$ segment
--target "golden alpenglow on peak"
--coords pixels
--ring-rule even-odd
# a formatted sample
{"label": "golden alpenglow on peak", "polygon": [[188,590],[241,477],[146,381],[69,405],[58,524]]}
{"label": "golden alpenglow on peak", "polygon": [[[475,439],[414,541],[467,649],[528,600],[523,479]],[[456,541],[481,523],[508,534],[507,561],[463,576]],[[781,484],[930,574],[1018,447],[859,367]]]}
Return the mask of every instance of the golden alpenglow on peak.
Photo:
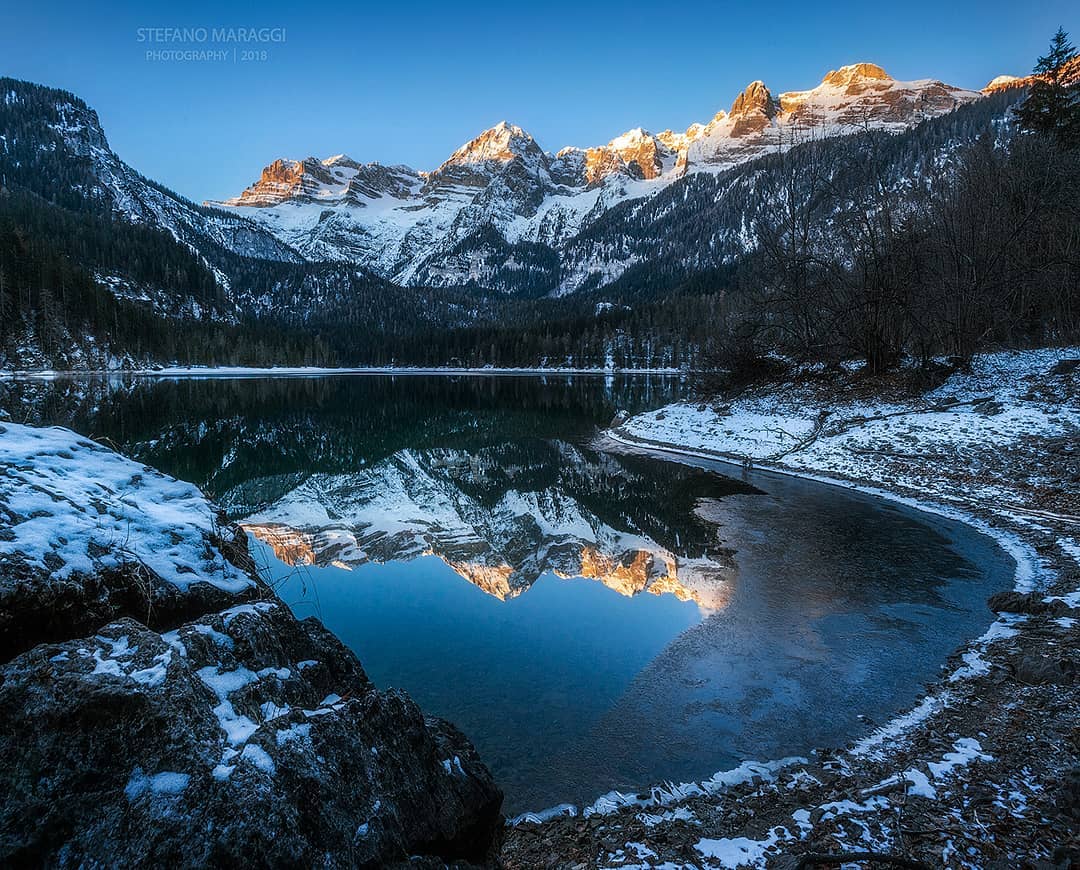
{"label": "golden alpenglow on peak", "polygon": [[822,83],[843,86],[856,79],[872,79],[889,81],[893,78],[881,67],[875,64],[866,62],[862,62],[843,66],[837,70],[830,71],[824,78]]}
{"label": "golden alpenglow on peak", "polygon": [[761,111],[768,117],[772,117],[775,113],[775,105],[770,91],[762,81],[756,80],[748,85],[733,102],[730,112],[731,116],[747,114],[756,111]]}
{"label": "golden alpenglow on peak", "polygon": [[532,143],[532,137],[521,128],[503,120],[460,147],[448,159],[445,164],[458,164],[479,163],[489,161],[509,161],[520,155],[523,147]]}

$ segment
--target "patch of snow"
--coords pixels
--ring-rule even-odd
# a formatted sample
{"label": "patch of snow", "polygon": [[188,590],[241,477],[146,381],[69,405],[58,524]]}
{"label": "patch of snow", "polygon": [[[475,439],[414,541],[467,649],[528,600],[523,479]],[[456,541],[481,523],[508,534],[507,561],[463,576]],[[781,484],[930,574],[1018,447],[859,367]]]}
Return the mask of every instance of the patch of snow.
{"label": "patch of snow", "polygon": [[465,777],[466,775],[459,757],[455,755],[452,759],[445,759],[442,761],[442,765],[447,774],[460,776]]}
{"label": "patch of snow", "polygon": [[222,611],[223,623],[227,628],[238,616],[245,615],[259,615],[267,612],[275,608],[277,604],[273,602],[258,602],[253,604],[243,604],[234,606]]}
{"label": "patch of snow", "polygon": [[268,701],[260,706],[260,711],[265,721],[269,721],[288,714],[291,708],[288,704],[279,705],[272,701]]}
{"label": "patch of snow", "polygon": [[186,773],[172,772],[161,772],[148,776],[141,767],[135,767],[124,790],[125,794],[129,801],[134,801],[145,794],[176,796],[183,793],[188,787],[190,780],[190,775]]}
{"label": "patch of snow", "polygon": [[954,742],[953,751],[946,754],[941,762],[932,762],[928,764],[932,776],[937,780],[951,774],[957,769],[967,765],[976,760],[991,761],[993,757],[985,753],[978,741],[973,738],[961,738]]}
{"label": "patch of snow", "polygon": [[743,837],[712,839],[704,838],[695,843],[695,849],[704,856],[720,862],[722,867],[732,869],[746,866],[763,867],[767,854],[775,847],[781,836],[791,837],[783,827],[771,830],[768,836],[760,840],[755,840]]}
{"label": "patch of snow", "polygon": [[237,713],[228,697],[232,693],[256,681],[259,677],[247,668],[240,667],[232,671],[221,672],[215,666],[207,666],[197,671],[197,675],[218,696],[219,704],[212,709],[226,735],[227,742],[233,746],[245,743],[258,728],[257,724],[248,717]]}
{"label": "patch of snow", "polygon": [[661,823],[675,821],[676,820],[694,824],[700,824],[694,813],[684,807],[676,807],[675,809],[661,812],[656,814],[641,813],[637,815],[637,819],[647,826],[654,826]]}
{"label": "patch of snow", "polygon": [[276,736],[277,744],[281,746],[291,742],[305,740],[310,738],[311,725],[307,723],[297,723],[286,729],[281,729],[277,731]]}
{"label": "patch of snow", "polygon": [[129,674],[130,678],[151,688],[161,685],[166,680],[168,667],[172,659],[173,650],[169,648],[153,658],[154,664],[146,668],[134,671]]}
{"label": "patch of snow", "polygon": [[809,811],[805,809],[799,809],[793,812],[792,817],[798,827],[800,839],[805,839],[806,835],[814,828],[810,820],[811,815]]}
{"label": "patch of snow", "polygon": [[229,636],[212,628],[211,626],[199,623],[194,626],[195,631],[208,637],[217,645],[225,649],[232,649],[234,646],[234,640]]}
{"label": "patch of snow", "polygon": [[228,592],[239,592],[253,585],[253,581],[225,559],[209,542],[218,529],[215,509],[195,486],[175,480],[60,427],[40,428],[4,422],[0,426],[0,510],[10,516],[11,539],[0,539],[0,558],[24,560],[57,580],[137,563],[183,591],[194,583],[206,583]]}
{"label": "patch of snow", "polygon": [[247,761],[253,765],[258,769],[271,776],[276,773],[276,767],[273,761],[265,750],[256,744],[248,743],[244,748],[239,757],[243,760]]}
{"label": "patch of snow", "polygon": [[509,821],[509,825],[516,825],[525,822],[539,824],[560,816],[576,817],[577,813],[577,808],[574,804],[568,803],[564,803],[536,812],[525,812],[513,818]]}

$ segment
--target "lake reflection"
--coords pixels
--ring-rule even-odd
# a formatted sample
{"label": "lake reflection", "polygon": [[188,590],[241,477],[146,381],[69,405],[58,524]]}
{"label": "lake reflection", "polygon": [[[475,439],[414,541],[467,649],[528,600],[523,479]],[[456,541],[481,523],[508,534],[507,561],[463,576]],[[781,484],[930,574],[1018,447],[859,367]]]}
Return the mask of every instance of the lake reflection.
{"label": "lake reflection", "polygon": [[596,436],[618,411],[654,407],[682,395],[678,381],[649,378],[446,378],[414,376],[162,381],[85,381],[0,385],[0,402],[21,419],[26,413],[111,439],[141,460],[205,487],[249,530],[267,574],[299,616],[317,615],[357,654],[378,686],[406,688],[427,712],[447,717],[469,734],[507,793],[508,812],[589,800],[612,788],[635,790],[662,779],[699,779],[746,758],[770,758],[844,742],[868,729],[861,715],[880,721],[910,702],[955,647],[990,622],[984,598],[1008,582],[1012,563],[993,543],[964,527],[840,489],[705,461],[683,464],[604,444]]}

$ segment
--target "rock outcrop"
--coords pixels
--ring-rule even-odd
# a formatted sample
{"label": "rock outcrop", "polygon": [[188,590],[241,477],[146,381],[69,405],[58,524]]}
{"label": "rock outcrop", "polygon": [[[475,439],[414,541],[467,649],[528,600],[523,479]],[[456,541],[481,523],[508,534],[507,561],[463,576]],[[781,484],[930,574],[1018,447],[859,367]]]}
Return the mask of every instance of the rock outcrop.
{"label": "rock outcrop", "polygon": [[[0,540],[0,590],[3,594],[5,654],[0,674],[0,859],[7,866],[245,865],[375,867],[399,863],[486,862],[501,830],[501,793],[467,739],[449,723],[425,716],[404,693],[377,691],[352,653],[314,619],[298,620],[256,576],[246,555],[245,538],[217,525],[215,510],[188,487],[69,432],[4,424],[0,433],[0,511],[6,520]],[[95,529],[124,521],[155,550],[141,559],[137,540],[107,546]],[[41,617],[63,601],[51,623]],[[20,612],[34,616],[18,630]]]}

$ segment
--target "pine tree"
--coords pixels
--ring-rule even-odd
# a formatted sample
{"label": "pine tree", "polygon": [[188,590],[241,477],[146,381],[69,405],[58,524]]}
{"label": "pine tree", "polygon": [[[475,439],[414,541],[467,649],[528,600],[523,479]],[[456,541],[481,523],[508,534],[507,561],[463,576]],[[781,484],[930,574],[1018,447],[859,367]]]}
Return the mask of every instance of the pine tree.
{"label": "pine tree", "polygon": [[1077,56],[1076,48],[1069,42],[1068,34],[1060,27],[1052,40],[1049,53],[1039,58],[1034,70],[1035,80],[1031,86],[1029,96],[1016,112],[1022,128],[1052,137],[1061,144],[1070,147],[1080,146],[1080,86],[1069,87],[1064,79],[1063,67]]}

